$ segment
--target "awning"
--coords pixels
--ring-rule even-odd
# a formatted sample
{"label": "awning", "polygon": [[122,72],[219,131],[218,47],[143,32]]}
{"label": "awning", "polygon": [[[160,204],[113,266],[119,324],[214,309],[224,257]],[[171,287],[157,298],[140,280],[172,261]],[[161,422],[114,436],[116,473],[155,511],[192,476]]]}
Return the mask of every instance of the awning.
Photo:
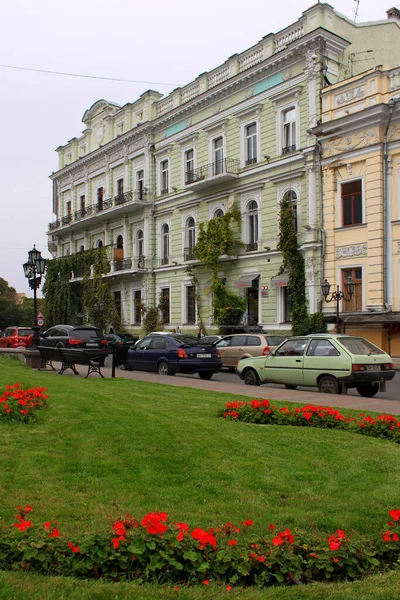
{"label": "awning", "polygon": [[239,278],[235,283],[235,287],[240,288],[251,288],[253,280],[259,277],[261,273],[242,273],[242,274]]}
{"label": "awning", "polygon": [[289,279],[289,275],[286,273],[284,273],[271,279],[271,286],[276,287],[285,287],[288,285]]}

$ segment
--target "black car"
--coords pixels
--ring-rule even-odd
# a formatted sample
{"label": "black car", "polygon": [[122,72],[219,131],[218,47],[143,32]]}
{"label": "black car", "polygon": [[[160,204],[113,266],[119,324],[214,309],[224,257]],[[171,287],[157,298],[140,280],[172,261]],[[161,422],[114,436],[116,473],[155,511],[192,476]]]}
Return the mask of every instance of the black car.
{"label": "black car", "polygon": [[45,347],[49,347],[73,349],[84,349],[91,358],[98,357],[105,358],[108,354],[108,343],[100,329],[90,326],[81,326],[57,325],[50,328],[41,335],[40,346]]}
{"label": "black car", "polygon": [[155,371],[161,375],[174,375],[178,373],[185,373],[189,374],[198,373],[201,379],[210,379],[213,374],[221,370],[222,364],[219,351],[213,347],[202,345],[201,340],[191,336],[176,334],[156,334],[152,333],[137,342],[134,348],[128,351],[127,369],[134,370]]}

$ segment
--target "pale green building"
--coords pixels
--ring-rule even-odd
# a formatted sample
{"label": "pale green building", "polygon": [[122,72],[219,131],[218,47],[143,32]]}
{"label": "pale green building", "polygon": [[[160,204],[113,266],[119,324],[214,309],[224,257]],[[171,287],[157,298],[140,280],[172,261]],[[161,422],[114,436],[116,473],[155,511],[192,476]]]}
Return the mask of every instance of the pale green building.
{"label": "pale green building", "polygon": [[164,318],[169,327],[179,325],[186,330],[195,330],[200,317],[210,329],[213,325],[208,273],[203,268],[196,268],[202,315],[198,314],[194,285],[186,269],[188,265],[198,265],[192,254],[200,224],[233,208],[240,209],[242,217],[241,242],[234,257],[221,257],[220,275],[229,289],[244,295],[247,301],[247,322],[272,330],[290,330],[290,297],[285,274],[277,276],[283,258],[277,250],[280,201],[287,195],[296,209],[298,244],[305,257],[308,306],[310,314],[320,309],[320,285],[323,274],[324,236],[320,206],[319,147],[310,130],[320,122],[320,92],[322,88],[369,68],[372,62],[390,67],[399,62],[391,49],[400,47],[400,12],[396,9],[387,10],[387,20],[356,24],[338,13],[329,4],[319,3],[306,10],[299,20],[278,33],[266,35],[260,42],[166,96],[152,90],[146,91],[136,100],[123,106],[102,100],[96,102],[83,114],[85,129],[81,136],[58,148],[59,168],[51,177],[54,185],[53,208],[57,220],[49,224],[49,249],[55,258],[99,246],[107,246],[111,271],[107,274],[124,329],[141,330],[140,305],[156,306],[161,296],[164,300]]}

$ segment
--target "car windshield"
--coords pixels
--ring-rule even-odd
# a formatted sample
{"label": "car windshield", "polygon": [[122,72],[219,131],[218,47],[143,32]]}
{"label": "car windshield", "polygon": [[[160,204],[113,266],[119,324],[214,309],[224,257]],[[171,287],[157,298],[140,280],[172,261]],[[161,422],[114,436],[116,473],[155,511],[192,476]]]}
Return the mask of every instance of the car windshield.
{"label": "car windshield", "polygon": [[100,330],[95,328],[91,329],[87,329],[81,328],[83,329],[74,329],[71,334],[71,336],[75,339],[90,340],[88,339],[95,338],[103,338],[103,335]]}
{"label": "car windshield", "polygon": [[196,346],[201,345],[202,341],[193,336],[176,334],[172,337],[174,337],[174,339],[178,340],[184,344],[192,346]]}
{"label": "car windshield", "polygon": [[33,329],[23,328],[25,329],[19,328],[17,334],[19,336],[28,336],[34,333]]}
{"label": "car windshield", "polygon": [[117,334],[120,339],[131,339],[132,337],[132,335],[127,333],[120,333],[118,334]]}
{"label": "car windshield", "polygon": [[341,337],[337,339],[343,346],[353,354],[358,355],[385,354],[382,350],[370,342],[362,338],[350,337]]}

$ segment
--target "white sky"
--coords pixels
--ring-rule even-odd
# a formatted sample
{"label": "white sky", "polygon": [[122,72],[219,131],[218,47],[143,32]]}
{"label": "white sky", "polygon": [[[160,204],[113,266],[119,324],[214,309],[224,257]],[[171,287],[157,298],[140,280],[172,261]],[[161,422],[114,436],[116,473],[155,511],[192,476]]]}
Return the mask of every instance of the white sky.
{"label": "white sky", "polygon": [[[47,258],[47,224],[55,219],[52,210],[52,187],[48,175],[58,167],[56,148],[81,133],[85,126],[81,121],[84,111],[100,98],[123,104],[133,101],[150,88],[166,94],[179,85],[187,84],[200,74],[221,65],[229,56],[243,51],[271,32],[276,32],[296,21],[313,2],[304,0],[254,0],[250,3],[237,0],[203,0],[195,5],[182,0],[131,2],[127,0],[69,0],[63,3],[52,0],[15,0],[0,3],[0,64],[31,68],[150,82],[134,84],[44,74],[0,67],[0,113],[1,117],[0,166],[1,184],[0,207],[0,275],[19,291],[32,296],[21,267],[34,243]],[[386,20],[386,11],[395,4],[389,0],[385,4],[371,0],[360,0],[357,21]],[[352,20],[357,6],[356,0],[337,0],[333,7]]]}

